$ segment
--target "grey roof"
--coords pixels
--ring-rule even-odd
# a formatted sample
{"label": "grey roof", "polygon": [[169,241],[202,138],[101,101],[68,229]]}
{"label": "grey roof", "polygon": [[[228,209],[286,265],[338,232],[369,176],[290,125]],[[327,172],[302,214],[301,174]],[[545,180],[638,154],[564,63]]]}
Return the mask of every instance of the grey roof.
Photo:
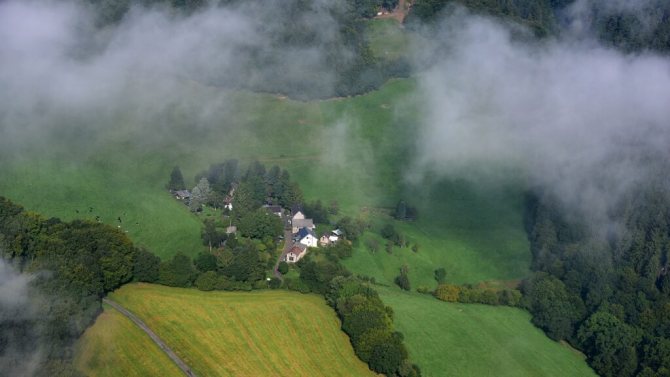
{"label": "grey roof", "polygon": [[191,194],[190,193],[188,190],[178,190],[174,193],[177,195],[181,197],[190,197]]}
{"label": "grey roof", "polygon": [[314,228],[313,220],[311,219],[296,219],[292,221],[292,226],[297,228],[301,228],[306,227],[311,229]]}
{"label": "grey roof", "polygon": [[282,213],[283,211],[281,206],[275,205],[266,205],[263,207],[267,209],[266,210],[272,213]]}

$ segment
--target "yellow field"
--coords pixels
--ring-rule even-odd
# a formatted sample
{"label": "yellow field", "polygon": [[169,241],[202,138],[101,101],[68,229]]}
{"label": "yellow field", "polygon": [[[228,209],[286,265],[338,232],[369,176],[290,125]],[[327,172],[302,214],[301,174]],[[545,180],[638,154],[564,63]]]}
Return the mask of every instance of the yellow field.
{"label": "yellow field", "polygon": [[[372,372],[355,355],[348,338],[340,329],[339,321],[334,312],[320,296],[283,291],[229,292],[203,292],[193,289],[184,289],[145,284],[129,284],[109,296],[138,316],[155,332],[200,376],[373,376]],[[107,354],[113,349],[128,347],[135,337],[119,334],[130,330],[123,328],[116,331],[99,328],[109,326],[109,315],[100,318],[81,340],[86,349],[78,357],[78,365],[89,366],[82,369],[92,376],[103,375],[122,375],[121,370],[117,373],[113,366],[102,362],[91,363],[89,354]],[[145,352],[136,352],[127,363],[152,364],[153,369],[170,361],[165,357],[155,357]],[[97,341],[101,333],[111,332],[106,342]],[[151,373],[145,375],[169,376],[169,372]]]}
{"label": "yellow field", "polygon": [[78,369],[90,376],[138,377],[151,376],[171,377],[184,376],[181,372],[150,338],[132,322],[117,311],[106,306],[104,311],[97,319],[94,325],[86,331],[77,346],[77,353],[75,362]]}

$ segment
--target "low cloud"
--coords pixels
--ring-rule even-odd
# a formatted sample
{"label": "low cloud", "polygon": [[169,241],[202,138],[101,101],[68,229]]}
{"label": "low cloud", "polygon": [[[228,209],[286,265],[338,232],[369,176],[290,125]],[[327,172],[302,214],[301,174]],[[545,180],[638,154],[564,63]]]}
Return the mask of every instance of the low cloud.
{"label": "low cloud", "polygon": [[29,286],[32,279],[31,275],[20,274],[0,258],[0,369],[5,376],[30,376],[35,373],[39,365],[43,360],[43,355],[40,347],[35,347],[31,338],[37,333],[36,324],[37,314],[37,308]]}
{"label": "low cloud", "polygon": [[554,194],[572,209],[597,221],[605,221],[607,210],[630,188],[660,174],[657,162],[667,162],[670,139],[670,62],[667,58],[650,54],[629,55],[581,40],[565,39],[529,43],[515,32],[493,20],[459,11],[443,20],[432,51],[440,51],[418,81],[425,103],[417,163],[421,174],[434,173],[496,183],[505,182],[513,171],[528,180],[529,185],[539,186]]}

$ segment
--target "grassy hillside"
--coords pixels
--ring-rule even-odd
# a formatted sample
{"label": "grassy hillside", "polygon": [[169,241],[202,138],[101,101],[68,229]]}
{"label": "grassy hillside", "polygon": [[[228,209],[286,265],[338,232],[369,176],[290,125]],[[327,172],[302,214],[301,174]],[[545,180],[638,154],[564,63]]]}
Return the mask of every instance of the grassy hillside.
{"label": "grassy hillside", "polygon": [[105,305],[105,310],[97,319],[94,325],[87,330],[77,345],[75,365],[81,371],[91,377],[103,376],[134,377],[151,376],[176,377],[184,375],[177,367],[150,338],[133,323],[117,311]]}
{"label": "grassy hillside", "polygon": [[543,376],[596,376],[584,360],[582,355],[568,346],[552,341],[530,323],[530,314],[515,308],[468,304],[453,304],[439,301],[430,296],[402,293],[394,289],[379,289],[382,299],[394,309],[396,326],[405,336],[405,341],[412,359],[420,365],[424,376],[496,376],[500,377]]}
{"label": "grassy hillside", "polygon": [[[404,235],[411,245],[419,244],[418,253],[413,252],[410,247],[394,247],[390,255],[384,248],[386,241],[376,234],[368,233],[357,248],[352,258],[344,261],[348,268],[357,273],[374,277],[379,282],[391,284],[404,264],[408,265],[410,279],[414,288],[421,286],[432,288],[436,285],[432,272],[440,266],[447,270],[447,281],[455,283],[472,283],[488,280],[511,280],[523,278],[528,272],[530,261],[529,247],[522,223],[522,199],[520,190],[514,188],[481,190],[461,181],[448,181],[434,185],[427,192],[410,196],[418,206],[419,216],[417,221],[407,222],[395,221],[389,216],[378,216],[375,226],[379,228],[386,223],[392,223],[400,233]],[[366,238],[376,238],[381,246],[375,254],[366,247]]]}
{"label": "grassy hillside", "polygon": [[[192,289],[182,289],[144,284],[132,284],[123,287],[112,294],[112,298],[137,315],[169,345],[200,376],[372,376],[372,372],[355,355],[347,337],[340,329],[336,315],[321,297],[284,291],[240,292],[203,292]],[[134,329],[121,328],[121,335],[110,336],[106,343],[96,341],[109,325],[110,317],[103,315],[83,338],[82,354],[78,355],[79,365],[84,365],[91,375],[113,375],[107,363],[86,361],[92,358],[86,354],[108,355],[110,350],[133,342],[130,334]],[[143,353],[138,352],[130,363],[147,363]]]}
{"label": "grassy hillside", "polygon": [[[120,226],[139,244],[146,246],[162,257],[168,257],[180,251],[194,256],[201,246],[199,239],[201,223],[163,190],[173,166],[181,166],[188,184],[194,185],[193,176],[211,164],[236,157],[243,162],[258,159],[267,165],[278,164],[286,168],[298,179],[308,198],[319,198],[325,201],[336,200],[344,212],[355,213],[359,207],[394,196],[393,186],[387,185],[390,176],[397,181],[399,174],[390,161],[379,163],[385,156],[369,140],[399,123],[394,120],[394,106],[413,86],[412,81],[400,80],[386,85],[383,90],[363,96],[325,101],[302,102],[271,95],[224,91],[194,84],[179,106],[168,103],[151,118],[124,108],[103,118],[82,114],[80,119],[53,119],[56,124],[70,122],[45,140],[29,139],[16,151],[4,151],[0,168],[0,193],[31,210],[63,219],[86,218]],[[387,138],[382,147],[386,152],[396,140]],[[210,110],[205,117],[203,107]],[[377,169],[380,174],[369,174]]]}

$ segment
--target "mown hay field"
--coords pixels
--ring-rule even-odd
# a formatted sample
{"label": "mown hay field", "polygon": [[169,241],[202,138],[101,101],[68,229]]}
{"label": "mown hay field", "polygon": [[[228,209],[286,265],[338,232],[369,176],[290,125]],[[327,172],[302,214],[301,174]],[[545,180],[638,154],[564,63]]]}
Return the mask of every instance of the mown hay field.
{"label": "mown hay field", "polygon": [[[129,284],[114,292],[110,297],[138,316],[155,332],[200,376],[374,376],[366,365],[356,357],[347,336],[341,331],[339,321],[334,312],[320,296],[283,291],[226,292],[203,292],[193,289],[184,289],[145,284]],[[97,328],[108,325],[104,314],[81,340],[86,346],[85,352],[104,355],[118,348],[133,344],[135,340],[124,334],[130,330],[124,328],[105,342],[90,340],[100,332]],[[91,376],[124,375],[112,363],[88,363],[86,370]],[[162,359],[138,351],[130,364],[165,363]],[[78,360],[84,359],[80,353]]]}

